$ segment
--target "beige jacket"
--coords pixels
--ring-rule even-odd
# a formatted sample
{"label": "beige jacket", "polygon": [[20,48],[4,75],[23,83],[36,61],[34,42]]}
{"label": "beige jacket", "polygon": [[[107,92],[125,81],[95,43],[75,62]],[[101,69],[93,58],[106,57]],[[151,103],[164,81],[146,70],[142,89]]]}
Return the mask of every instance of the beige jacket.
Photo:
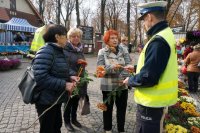
{"label": "beige jacket", "polygon": [[198,64],[200,61],[200,50],[195,50],[191,53],[189,54],[188,55],[184,61],[187,66],[187,71],[192,72],[200,72],[200,70],[197,65],[198,65]]}

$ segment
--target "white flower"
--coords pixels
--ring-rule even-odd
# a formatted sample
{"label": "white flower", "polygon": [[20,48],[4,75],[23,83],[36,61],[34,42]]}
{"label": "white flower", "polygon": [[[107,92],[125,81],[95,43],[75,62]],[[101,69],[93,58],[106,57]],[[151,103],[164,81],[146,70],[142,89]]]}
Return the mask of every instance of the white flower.
{"label": "white flower", "polygon": [[195,99],[191,97],[187,96],[181,96],[179,97],[180,101],[182,101],[186,102],[191,103],[195,106],[197,107],[197,103]]}

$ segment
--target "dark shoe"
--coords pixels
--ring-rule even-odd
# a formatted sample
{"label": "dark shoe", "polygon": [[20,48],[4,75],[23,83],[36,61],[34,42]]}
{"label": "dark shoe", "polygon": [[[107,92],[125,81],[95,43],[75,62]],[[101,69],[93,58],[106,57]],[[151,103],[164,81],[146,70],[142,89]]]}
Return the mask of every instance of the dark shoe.
{"label": "dark shoe", "polygon": [[65,127],[66,127],[68,131],[72,132],[76,131],[75,130],[71,124],[72,123],[65,123]]}
{"label": "dark shoe", "polygon": [[82,126],[77,120],[73,120],[72,123],[74,125],[79,128],[83,127]]}

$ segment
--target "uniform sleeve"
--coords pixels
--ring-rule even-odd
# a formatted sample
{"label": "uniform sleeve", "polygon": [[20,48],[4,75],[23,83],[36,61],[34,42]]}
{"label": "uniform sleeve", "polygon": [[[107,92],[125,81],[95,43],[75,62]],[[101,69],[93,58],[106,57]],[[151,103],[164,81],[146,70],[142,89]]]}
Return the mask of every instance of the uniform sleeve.
{"label": "uniform sleeve", "polygon": [[131,76],[129,79],[128,83],[130,86],[137,87],[149,87],[153,86],[157,84],[161,75],[164,71],[167,65],[169,59],[170,53],[170,48],[166,41],[164,39],[160,38],[157,38],[151,42],[146,49],[144,66],[141,68],[140,73],[136,74],[135,76]]}
{"label": "uniform sleeve", "polygon": [[45,50],[43,49],[39,51],[38,52],[34,60],[33,66],[34,74],[37,85],[40,90],[44,89],[48,89],[61,92],[60,91],[64,90],[66,82],[64,79],[56,77],[50,74],[51,68],[54,61],[52,60],[55,60],[53,51],[49,50]]}

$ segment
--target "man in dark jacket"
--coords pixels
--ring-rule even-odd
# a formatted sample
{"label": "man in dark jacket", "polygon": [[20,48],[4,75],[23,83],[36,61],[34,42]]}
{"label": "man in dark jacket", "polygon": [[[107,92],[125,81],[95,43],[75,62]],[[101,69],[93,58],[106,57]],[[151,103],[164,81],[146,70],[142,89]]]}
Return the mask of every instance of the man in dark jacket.
{"label": "man in dark jacket", "polygon": [[136,133],[160,133],[162,132],[164,116],[166,112],[168,106],[175,104],[177,101],[178,84],[177,61],[177,57],[175,47],[175,38],[164,17],[165,15],[165,8],[168,2],[164,1],[157,1],[153,2],[145,3],[138,5],[141,9],[140,13],[141,17],[138,19],[143,21],[146,32],[149,40],[144,47],[141,53],[138,61],[136,75],[125,79],[124,83],[130,86],[136,87],[134,94],[134,99],[137,104],[136,127]]}

